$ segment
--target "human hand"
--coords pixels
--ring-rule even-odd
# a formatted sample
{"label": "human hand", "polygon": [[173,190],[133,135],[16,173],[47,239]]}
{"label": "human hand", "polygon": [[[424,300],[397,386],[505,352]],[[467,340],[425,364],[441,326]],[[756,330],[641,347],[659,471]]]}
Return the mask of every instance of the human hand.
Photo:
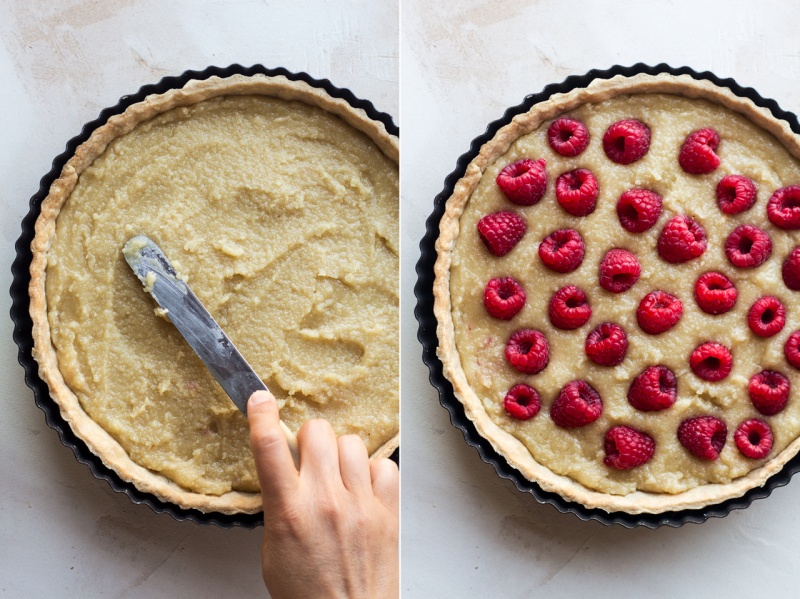
{"label": "human hand", "polygon": [[318,598],[396,598],[399,593],[398,535],[399,531],[399,478],[397,466],[388,459],[370,461],[363,441],[354,434],[337,438],[330,424],[323,420],[308,421],[297,434],[301,461],[299,472],[294,464],[280,425],[277,403],[269,392],[257,391],[247,402],[251,445],[260,482],[264,513],[264,536],[262,546],[262,575],[273,599]]}

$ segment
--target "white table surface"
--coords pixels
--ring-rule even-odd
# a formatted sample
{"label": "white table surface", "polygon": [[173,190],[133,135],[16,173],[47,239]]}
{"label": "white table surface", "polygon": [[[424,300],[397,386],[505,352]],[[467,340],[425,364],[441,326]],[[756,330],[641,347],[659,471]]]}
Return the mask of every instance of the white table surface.
{"label": "white table surface", "polygon": [[398,8],[395,0],[319,1],[315,2],[114,0],[11,0],[0,3],[0,286],[0,329],[0,551],[0,598],[204,598],[265,596],[259,558],[261,530],[222,529],[173,520],[112,491],[106,481],[97,481],[48,428],[18,365],[9,312],[10,269],[22,219],[42,177],[69,140],[104,107],[114,105],[120,97],[167,76],[212,65],[260,63],[308,73],[347,88],[398,118]]}
{"label": "white table surface", "polygon": [[638,63],[684,65],[732,78],[777,101],[784,109],[800,113],[800,46],[797,35],[800,8],[794,2],[692,1],[650,2],[554,0],[484,2],[473,0],[456,3],[404,0],[401,7],[402,197],[402,543],[403,597],[711,597],[797,597],[800,524],[800,480],[775,491],[773,495],[727,517],[677,529],[631,530],[583,522],[518,492],[509,481],[500,479],[450,423],[422,364],[413,312],[414,267],[425,220],[444,181],[472,140],[507,109],[550,83],[597,68]]}

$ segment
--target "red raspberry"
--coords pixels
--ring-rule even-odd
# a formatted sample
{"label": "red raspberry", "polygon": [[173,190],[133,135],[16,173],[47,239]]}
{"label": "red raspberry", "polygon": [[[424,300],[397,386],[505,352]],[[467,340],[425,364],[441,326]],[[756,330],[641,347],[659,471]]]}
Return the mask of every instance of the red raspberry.
{"label": "red raspberry", "polygon": [[730,263],[739,268],[754,268],[763,264],[770,257],[772,250],[772,243],[768,234],[753,225],[740,225],[733,230],[726,240],[724,248]]}
{"label": "red raspberry", "polygon": [[707,342],[697,347],[692,353],[690,357],[690,366],[695,375],[704,380],[712,382],[717,382],[727,377],[730,373],[732,366],[732,356],[727,347],[715,342]]}
{"label": "red raspberry", "polygon": [[616,207],[621,226],[626,230],[632,233],[640,233],[648,230],[657,222],[662,210],[662,197],[650,190],[634,188],[624,192],[620,197]]}
{"label": "red raspberry", "polygon": [[800,229],[800,185],[793,185],[776,190],[767,203],[767,214],[770,221],[779,228],[787,230],[793,230]]}
{"label": "red raspberry", "polygon": [[799,330],[792,333],[788,338],[785,344],[784,351],[788,363],[795,368],[800,369],[800,330]]}
{"label": "red raspberry", "polygon": [[723,213],[730,215],[738,214],[751,208],[754,204],[757,196],[755,183],[750,179],[741,175],[727,175],[721,179],[716,188],[716,194],[718,206]]}
{"label": "red raspberry", "polygon": [[750,399],[757,411],[766,416],[772,416],[782,411],[788,402],[791,384],[788,378],[779,372],[770,370],[764,370],[750,378],[748,390]]}
{"label": "red raspberry", "polygon": [[504,277],[500,278],[494,278],[489,281],[485,288],[483,299],[484,304],[487,311],[491,316],[503,320],[509,320],[515,316],[523,307],[526,301],[526,294],[521,284],[512,277]]}
{"label": "red raspberry", "polygon": [[551,323],[556,328],[564,330],[572,330],[582,326],[591,318],[592,310],[585,292],[576,286],[570,285],[558,290],[551,298],[548,312]]}
{"label": "red raspberry", "polygon": [[791,290],[796,291],[800,291],[800,246],[796,246],[791,252],[782,265],[782,275],[785,285]]}
{"label": "red raspberry", "polygon": [[556,197],[558,202],[566,212],[574,216],[586,216],[594,211],[599,190],[597,180],[591,171],[587,169],[577,169],[570,172],[566,172],[559,176],[556,182]]}
{"label": "red raspberry", "polygon": [[583,152],[589,144],[590,136],[588,130],[584,124],[577,120],[565,117],[561,117],[552,122],[547,133],[549,146],[557,153],[563,156],[570,157],[576,156]]}
{"label": "red raspberry", "polygon": [[533,417],[539,412],[541,405],[541,399],[539,393],[532,387],[521,383],[512,387],[506,394],[504,398],[504,407],[507,413],[514,418],[521,420],[527,420]]}
{"label": "red raspberry", "polygon": [[649,127],[640,121],[632,119],[625,119],[612,124],[605,133],[603,139],[603,148],[609,159],[619,164],[626,165],[641,159],[647,152],[649,148],[651,135]]}
{"label": "red raspberry", "polygon": [[533,205],[540,201],[545,192],[547,182],[546,161],[542,159],[535,161],[531,159],[525,159],[506,166],[501,170],[496,179],[497,184],[509,200],[515,204],[527,206]]}
{"label": "red raspberry", "polygon": [[685,420],[680,424],[677,434],[680,443],[694,455],[699,458],[709,460],[716,460],[725,445],[727,434],[727,427],[723,421],[713,416],[700,416]]}
{"label": "red raspberry", "polygon": [[658,255],[665,261],[673,264],[686,262],[700,256],[705,252],[707,241],[704,229],[698,222],[684,215],[678,215],[669,220],[662,230],[657,243]]}
{"label": "red raspberry", "polygon": [[769,425],[759,419],[754,418],[745,421],[738,427],[734,434],[734,439],[738,449],[744,456],[753,459],[762,459],[768,455],[772,447],[773,441],[773,435]]}
{"label": "red raspberry", "polygon": [[526,374],[535,374],[543,370],[549,362],[549,347],[545,336],[540,332],[533,329],[520,329],[511,335],[506,345],[505,354],[507,361],[517,370]]}
{"label": "red raspberry", "polygon": [[598,419],[603,410],[602,400],[598,392],[584,380],[573,380],[563,387],[551,407],[550,415],[556,425],[563,428],[577,428],[591,423]]}
{"label": "red raspberry", "polygon": [[720,164],[720,160],[715,152],[720,142],[719,135],[712,128],[704,128],[689,134],[683,145],[679,157],[679,163],[685,172],[696,174],[706,174],[715,170]]}
{"label": "red raspberry", "polygon": [[641,329],[648,334],[655,335],[665,332],[674,326],[682,316],[683,309],[682,302],[674,296],[663,291],[653,291],[645,296],[641,301],[637,310],[637,320]]}
{"label": "red raspberry", "polygon": [[578,268],[583,261],[585,249],[583,240],[578,232],[573,229],[559,229],[547,236],[539,245],[538,253],[544,265],[556,272],[563,273],[571,272]]}
{"label": "red raspberry", "polygon": [[608,251],[601,261],[599,271],[599,283],[601,287],[613,293],[621,293],[630,289],[639,279],[641,272],[641,268],[635,255],[625,249],[615,248]]}
{"label": "red raspberry", "polygon": [[487,215],[480,219],[477,225],[479,236],[491,254],[500,257],[510,252],[523,236],[527,229],[527,223],[521,216],[512,212],[503,211]]}
{"label": "red raspberry", "polygon": [[606,455],[603,462],[607,466],[622,470],[631,469],[643,465],[652,458],[655,448],[655,443],[652,437],[645,433],[626,426],[614,426],[606,433],[604,447]]}
{"label": "red raspberry", "polygon": [[585,344],[585,350],[588,357],[597,364],[603,366],[616,366],[624,360],[628,346],[628,341],[626,333],[619,325],[605,321],[588,334]]}
{"label": "red raspberry", "polygon": [[710,271],[700,276],[696,282],[695,287],[695,298],[697,303],[701,310],[709,314],[715,315],[724,313],[732,309],[736,302],[738,294],[737,290],[728,277],[721,273],[714,271]]}
{"label": "red raspberry", "polygon": [[642,411],[657,411],[667,409],[675,403],[677,396],[677,377],[667,366],[659,365],[648,367],[634,379],[629,389],[627,396],[629,403],[635,408]]}
{"label": "red raspberry", "polygon": [[770,337],[781,331],[785,324],[786,320],[786,310],[782,303],[775,296],[763,296],[756,301],[751,307],[748,314],[748,324],[751,330],[757,335],[761,337]]}

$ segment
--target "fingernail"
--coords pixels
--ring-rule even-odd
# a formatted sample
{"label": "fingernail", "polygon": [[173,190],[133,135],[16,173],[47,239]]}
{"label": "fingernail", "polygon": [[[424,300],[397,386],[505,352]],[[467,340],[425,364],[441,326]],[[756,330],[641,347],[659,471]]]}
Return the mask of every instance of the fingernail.
{"label": "fingernail", "polygon": [[249,400],[250,404],[254,406],[266,403],[270,401],[274,401],[273,397],[269,392],[263,391],[255,391],[251,396]]}

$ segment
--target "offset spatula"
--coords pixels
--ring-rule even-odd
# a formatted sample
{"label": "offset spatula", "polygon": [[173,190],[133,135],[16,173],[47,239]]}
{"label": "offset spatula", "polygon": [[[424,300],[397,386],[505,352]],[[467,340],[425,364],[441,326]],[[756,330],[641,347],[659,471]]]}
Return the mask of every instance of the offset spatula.
{"label": "offset spatula", "polygon": [[[124,257],[136,275],[161,308],[165,310],[170,320],[197,354],[237,407],[247,416],[247,401],[252,392],[268,389],[186,283],[178,278],[175,270],[160,248],[146,236],[137,236],[130,239],[123,248]],[[295,436],[281,420],[281,425],[289,445],[295,464],[299,466],[299,455]]]}

